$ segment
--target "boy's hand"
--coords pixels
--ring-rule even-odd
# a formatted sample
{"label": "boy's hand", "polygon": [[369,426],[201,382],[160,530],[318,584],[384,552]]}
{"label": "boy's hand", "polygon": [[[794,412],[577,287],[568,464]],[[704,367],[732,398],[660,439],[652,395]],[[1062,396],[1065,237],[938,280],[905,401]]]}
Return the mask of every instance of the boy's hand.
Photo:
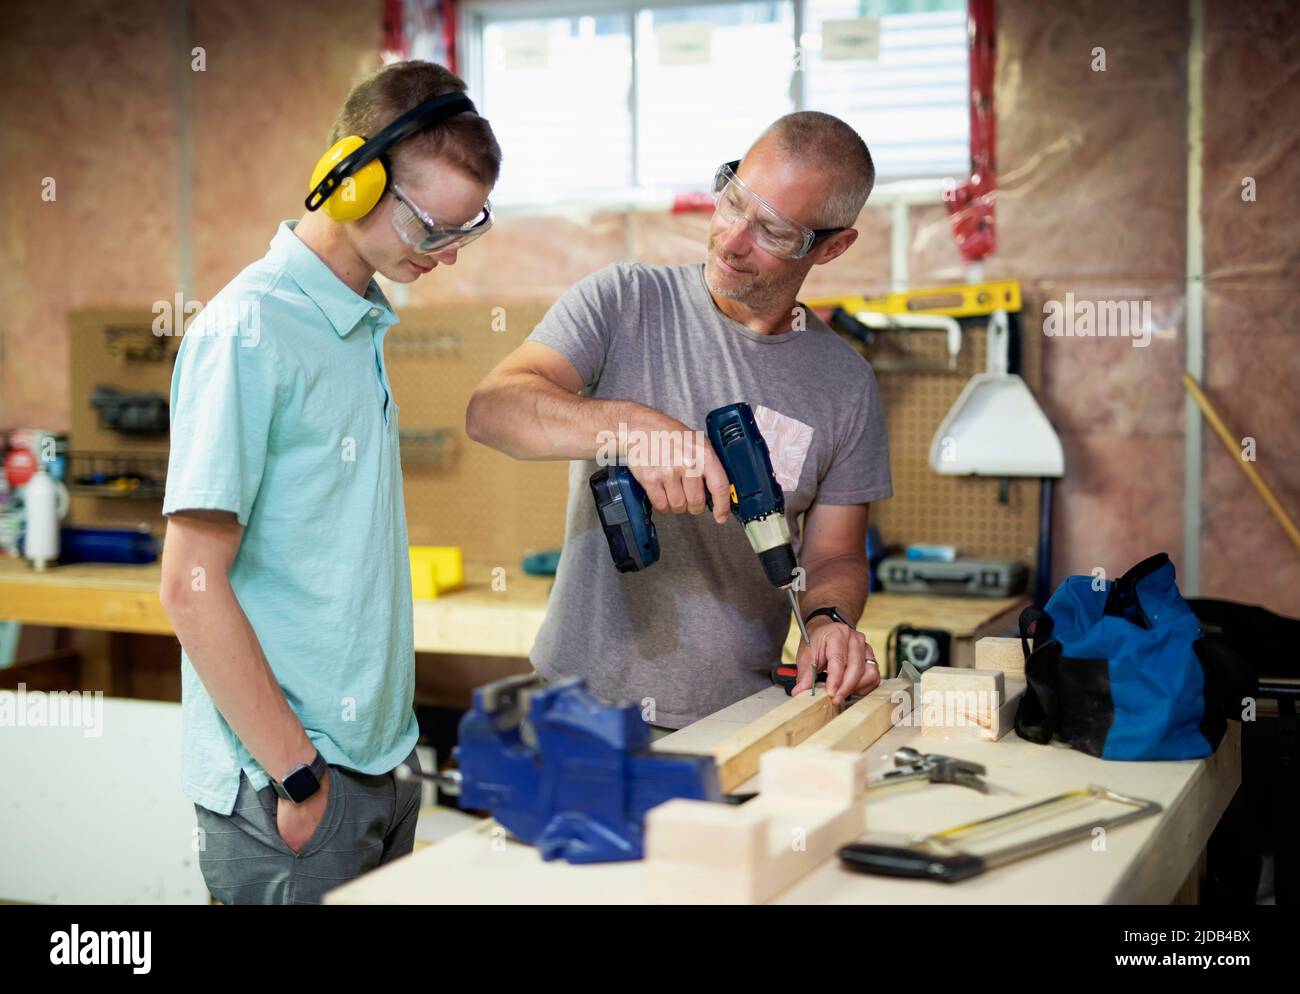
{"label": "boy's hand", "polygon": [[330,779],[328,771],[321,782],[320,789],[306,801],[298,805],[277,796],[277,829],[281,837],[293,852],[298,853],[312,837],[324,816],[330,787]]}

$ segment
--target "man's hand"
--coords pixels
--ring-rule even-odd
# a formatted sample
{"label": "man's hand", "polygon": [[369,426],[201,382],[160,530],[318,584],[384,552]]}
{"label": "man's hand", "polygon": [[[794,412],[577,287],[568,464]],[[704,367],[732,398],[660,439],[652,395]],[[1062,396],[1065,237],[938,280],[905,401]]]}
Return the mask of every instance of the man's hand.
{"label": "man's hand", "polygon": [[324,816],[330,787],[330,779],[328,770],[321,782],[319,790],[304,802],[299,804],[277,797],[277,829],[281,837],[293,852],[298,853],[312,837]]}
{"label": "man's hand", "polygon": [[661,512],[700,514],[706,509],[706,490],[712,497],[712,516],[720,524],[725,524],[730,516],[730,485],[725,470],[709,442],[683,423],[659,412],[643,407],[644,416],[629,426],[629,430],[643,432],[650,453],[642,452],[641,456],[654,455],[650,465],[633,450],[628,453],[627,467],[641,485],[655,510]]}
{"label": "man's hand", "polygon": [[832,696],[836,706],[841,706],[847,697],[864,695],[871,692],[881,682],[873,648],[867,643],[863,634],[827,617],[817,617],[808,626],[812,648],[800,640],[797,658],[798,679],[791,693],[795,695],[811,689],[817,672],[824,668],[827,672],[826,692]]}

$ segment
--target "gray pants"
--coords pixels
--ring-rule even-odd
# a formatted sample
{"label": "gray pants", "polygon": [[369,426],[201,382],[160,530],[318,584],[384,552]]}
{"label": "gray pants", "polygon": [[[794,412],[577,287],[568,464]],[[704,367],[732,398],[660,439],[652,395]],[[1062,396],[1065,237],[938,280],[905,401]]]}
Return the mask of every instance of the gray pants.
{"label": "gray pants", "polygon": [[[326,809],[314,834],[297,854],[279,836],[276,817],[278,799],[271,785],[255,792],[243,773],[233,811],[225,817],[196,804],[197,821],[204,834],[204,847],[200,852],[200,867],[210,893],[223,904],[319,904],[324,893],[413,850],[421,793],[419,780],[398,781],[393,772],[372,776],[331,764]],[[403,764],[419,772],[420,768],[414,749]]]}

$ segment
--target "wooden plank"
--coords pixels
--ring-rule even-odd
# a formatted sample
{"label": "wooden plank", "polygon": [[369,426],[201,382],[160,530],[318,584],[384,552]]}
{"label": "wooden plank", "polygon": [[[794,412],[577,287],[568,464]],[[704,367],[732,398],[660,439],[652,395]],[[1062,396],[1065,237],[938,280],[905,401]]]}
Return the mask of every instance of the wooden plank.
{"label": "wooden plank", "polygon": [[661,752],[711,755],[716,746],[790,699],[780,687],[773,685],[740,700],[735,703],[652,742],[652,749]]}
{"label": "wooden plank", "polygon": [[801,748],[829,749],[842,751],[861,752],[895,726],[896,720],[911,713],[911,681],[899,678],[884,681],[869,695],[852,703],[841,713],[803,742]]}
{"label": "wooden plank", "polygon": [[647,899],[655,903],[758,903],[767,901],[833,855],[840,846],[857,837],[864,827],[865,757],[859,753],[784,748],[767,751],[760,759],[764,792],[740,807],[678,798],[650,810],[646,819],[645,885]]}
{"label": "wooden plank", "polygon": [[832,697],[821,690],[815,696],[806,692],[790,698],[767,714],[731,734],[711,750],[718,770],[721,789],[728,793],[758,772],[760,757],[771,748],[797,746],[836,716]]}
{"label": "wooden plank", "polygon": [[[24,561],[0,558],[0,610],[6,620],[62,627],[172,635],[173,629],[158,600],[160,569],[157,563],[141,566],[86,564],[54,567],[38,574]],[[485,562],[465,563],[466,587],[431,601],[419,601],[414,604],[414,638],[416,651],[526,657],[544,616],[551,578],[525,576],[511,569],[505,590],[494,589],[494,566]],[[858,627],[881,653],[887,632],[900,621],[951,630],[959,640],[979,631],[995,617],[1021,605],[1025,598],[992,599],[874,594]],[[792,625],[789,649],[797,648],[798,629]]]}
{"label": "wooden plank", "polygon": [[56,566],[37,572],[24,560],[0,558],[0,617],[26,624],[156,634],[172,634],[172,629],[159,601],[160,571],[158,565],[138,566],[95,564]]}
{"label": "wooden plank", "polygon": [[486,601],[480,595],[455,590],[432,600],[415,601],[413,608],[413,636],[416,651],[470,655],[507,656],[526,659],[545,616],[545,602],[534,605],[506,600]]}
{"label": "wooden plank", "polygon": [[[171,635],[174,630],[159,601],[161,576],[159,563],[137,566],[102,564],[79,564],[53,567],[38,573],[23,561],[0,558],[0,619],[28,624],[79,629]],[[494,585],[493,565],[467,562],[465,587],[431,600],[414,601],[413,609],[415,651],[526,658],[545,614],[551,578],[510,573],[503,590]]]}

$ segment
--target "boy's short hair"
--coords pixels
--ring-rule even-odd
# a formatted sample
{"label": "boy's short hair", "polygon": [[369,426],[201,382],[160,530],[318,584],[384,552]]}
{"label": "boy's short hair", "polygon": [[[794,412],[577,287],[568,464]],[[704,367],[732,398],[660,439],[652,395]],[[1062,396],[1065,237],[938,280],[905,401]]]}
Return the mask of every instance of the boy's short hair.
{"label": "boy's short hair", "polygon": [[[335,119],[331,130],[330,145],[349,135],[370,138],[403,113],[425,101],[449,93],[466,91],[466,83],[443,66],[424,61],[414,60],[390,64],[370,74],[353,87]],[[487,186],[495,185],[499,174],[502,152],[489,122],[475,113],[466,111],[412,136],[393,148],[388,154],[396,172],[402,160],[413,154],[440,158]]]}

